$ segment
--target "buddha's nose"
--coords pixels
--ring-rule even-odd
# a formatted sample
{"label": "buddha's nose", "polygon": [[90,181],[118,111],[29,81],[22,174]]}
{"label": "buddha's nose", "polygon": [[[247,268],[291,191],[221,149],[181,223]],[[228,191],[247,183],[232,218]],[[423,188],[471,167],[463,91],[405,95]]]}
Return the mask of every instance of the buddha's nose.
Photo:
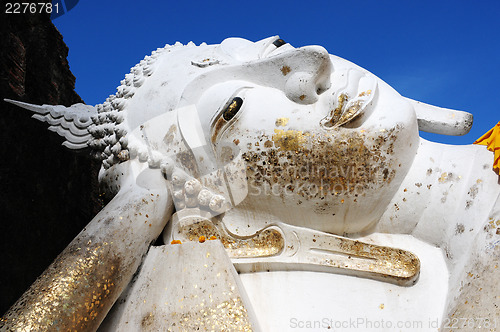
{"label": "buddha's nose", "polygon": [[293,101],[302,104],[310,104],[318,101],[318,96],[329,88],[331,83],[330,78],[333,66],[328,53],[323,47],[317,46],[309,46],[294,50],[293,53],[286,62],[288,63],[286,69],[289,73],[285,83],[284,90],[287,97]]}

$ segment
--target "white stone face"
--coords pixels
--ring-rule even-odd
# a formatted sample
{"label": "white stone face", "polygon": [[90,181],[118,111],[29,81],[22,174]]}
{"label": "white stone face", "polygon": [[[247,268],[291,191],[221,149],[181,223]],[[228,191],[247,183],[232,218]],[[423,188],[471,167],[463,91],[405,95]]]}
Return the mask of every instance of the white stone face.
{"label": "white stone face", "polygon": [[[297,225],[309,227],[338,234],[363,231],[380,217],[408,169],[417,148],[418,137],[415,118],[406,102],[385,86],[375,92],[377,101],[367,107],[373,107],[372,113],[365,116],[361,115],[355,126],[327,128],[320,124],[335,105],[336,97],[343,91],[332,83],[332,88],[321,95],[318,102],[306,105],[296,103],[287,98],[284,92],[274,88],[255,86],[237,90],[244,102],[237,118],[222,128],[215,141],[237,142],[249,167],[249,194],[245,203],[257,209],[265,209],[274,214],[278,214],[281,220],[292,220]],[[231,91],[226,83],[208,91],[206,96],[216,94],[218,90]],[[350,94],[356,96],[363,92],[357,91]],[[383,93],[389,94],[384,103]]]}
{"label": "white stone face", "polygon": [[[219,45],[174,48],[163,51],[156,61],[154,73],[149,77],[128,101],[124,112],[129,134],[129,144],[143,161],[150,160],[149,154],[157,154],[158,163],[170,153],[179,153],[183,148],[174,149],[172,144],[164,144],[163,138],[175,123],[176,116],[185,123],[195,121],[194,117],[183,111],[174,115],[177,109],[191,105],[197,109],[202,133],[207,143],[215,150],[219,161],[225,161],[223,145],[232,144],[237,146],[247,167],[248,193],[242,205],[265,210],[286,222],[338,234],[365,231],[380,218],[408,170],[417,149],[418,135],[415,113],[407,100],[374,75],[345,60],[329,55],[326,50],[318,46],[295,48],[287,44],[277,47],[272,43],[279,37],[272,37],[256,43],[236,38],[227,39]],[[236,97],[242,98],[242,106],[231,121],[221,121],[223,109]],[[177,128],[179,139],[194,130]],[[143,133],[138,127],[148,123],[155,127],[154,135],[146,125]],[[145,144],[144,131],[148,137],[149,151]],[[164,134],[159,124],[164,123]],[[173,112],[171,118],[163,115]]]}

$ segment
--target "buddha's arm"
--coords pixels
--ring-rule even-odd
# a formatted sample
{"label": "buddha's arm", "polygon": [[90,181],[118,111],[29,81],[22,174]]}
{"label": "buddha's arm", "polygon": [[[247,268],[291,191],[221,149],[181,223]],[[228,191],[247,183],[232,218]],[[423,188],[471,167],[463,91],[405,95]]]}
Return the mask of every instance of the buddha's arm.
{"label": "buddha's arm", "polygon": [[66,330],[95,331],[120,294],[132,278],[152,242],[157,238],[168,220],[172,211],[172,201],[166,189],[148,190],[135,185],[123,189],[87,226],[68,246],[10,309],[3,318],[0,325],[7,330],[26,331],[45,331]]}

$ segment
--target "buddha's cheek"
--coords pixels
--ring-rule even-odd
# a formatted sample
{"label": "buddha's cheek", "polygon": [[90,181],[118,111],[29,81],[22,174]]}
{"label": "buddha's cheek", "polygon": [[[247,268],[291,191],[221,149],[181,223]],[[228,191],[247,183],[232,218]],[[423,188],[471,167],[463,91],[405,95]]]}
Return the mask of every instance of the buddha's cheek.
{"label": "buddha's cheek", "polygon": [[[300,215],[304,212],[303,218],[312,214],[319,216],[317,228],[327,231],[338,232],[356,232],[365,229],[378,219],[386,208],[406,173],[411,163],[406,161],[408,155],[415,152],[405,150],[405,142],[400,138],[401,128],[397,125],[394,129],[364,130],[342,129],[329,131],[305,132],[294,130],[276,130],[271,134],[263,134],[253,137],[249,135],[235,139],[242,151],[246,163],[248,183],[248,202],[259,205],[258,209],[270,209],[274,213],[284,213],[288,219]],[[309,218],[308,227],[315,221]],[[327,218],[329,226],[323,226]]]}

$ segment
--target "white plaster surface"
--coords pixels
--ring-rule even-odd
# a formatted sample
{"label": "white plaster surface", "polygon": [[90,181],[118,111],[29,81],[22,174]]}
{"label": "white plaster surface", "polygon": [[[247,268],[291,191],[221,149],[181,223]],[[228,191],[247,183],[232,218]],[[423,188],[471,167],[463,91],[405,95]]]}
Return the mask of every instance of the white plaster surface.
{"label": "white plaster surface", "polygon": [[263,331],[436,331],[440,324],[444,312],[448,288],[448,273],[441,250],[406,235],[373,234],[370,238],[375,242],[412,251],[421,259],[421,273],[417,284],[408,288],[373,280],[334,274],[299,271],[282,271],[239,274],[255,311]]}

